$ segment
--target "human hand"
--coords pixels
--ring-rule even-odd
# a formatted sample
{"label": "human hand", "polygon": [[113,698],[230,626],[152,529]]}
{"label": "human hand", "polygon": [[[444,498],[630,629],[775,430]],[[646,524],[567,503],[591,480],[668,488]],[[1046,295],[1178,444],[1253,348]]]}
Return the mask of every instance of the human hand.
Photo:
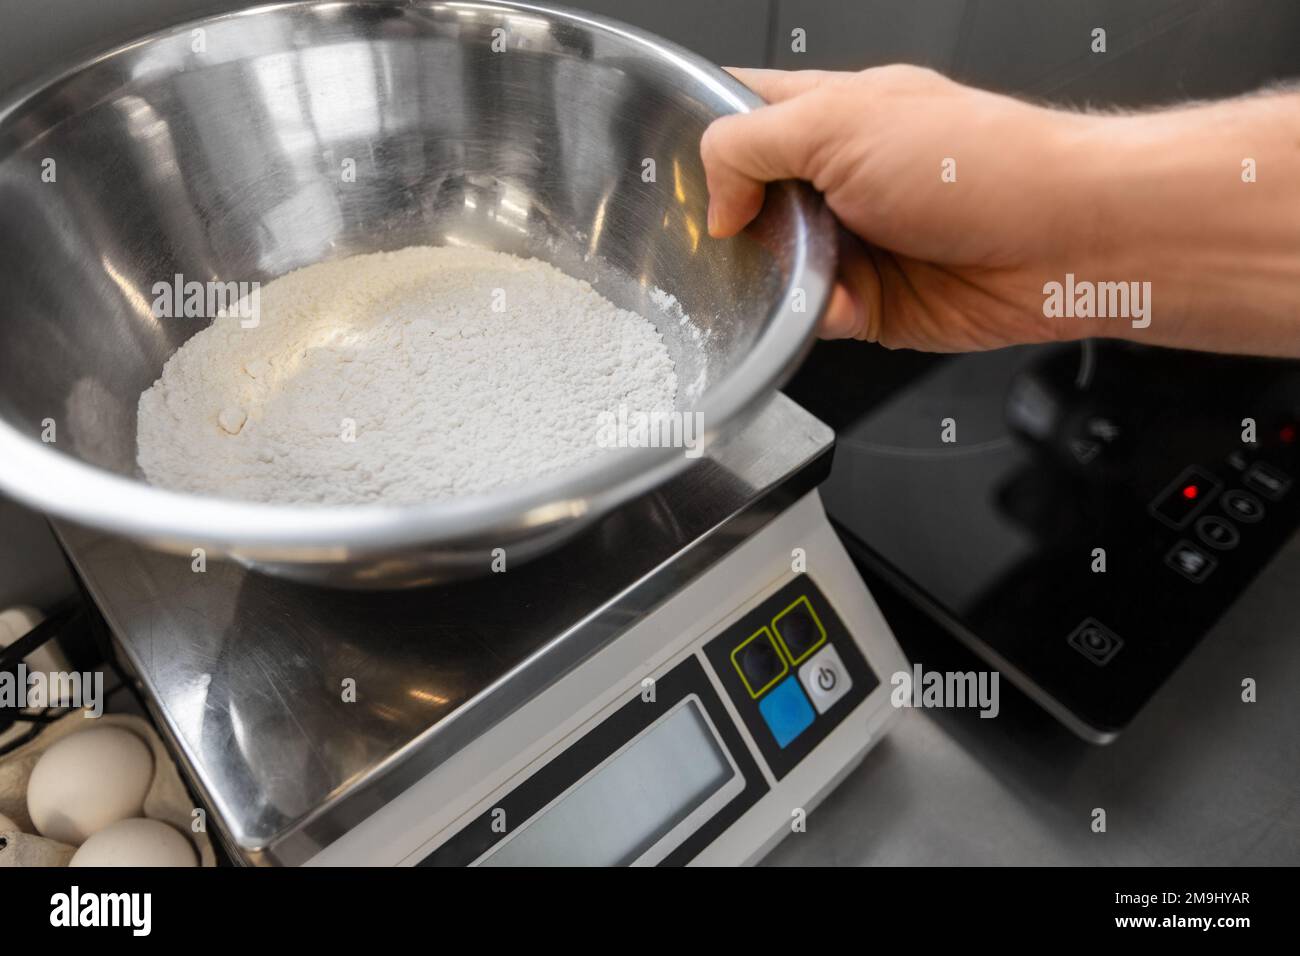
{"label": "human hand", "polygon": [[868,339],[889,346],[941,351],[975,350],[1059,338],[1060,330],[1042,314],[1044,273],[1065,272],[1067,262],[1077,263],[1077,234],[1043,174],[1052,169],[1071,116],[962,86],[926,69],[893,65],[855,73],[732,70],[736,77],[774,105],[718,120],[707,131],[700,146],[710,190],[709,231],[718,238],[735,234],[759,213],[768,181],[793,178],[810,180],[849,233],[841,238],[838,282],[821,328],[822,336]]}
{"label": "human hand", "polygon": [[[714,121],[700,145],[710,193],[709,232],[717,238],[734,235],[759,213],[767,182],[791,178],[811,181],[843,225],[837,285],[821,327],[823,337],[854,337],[896,348],[963,351],[1101,335],[1189,348],[1300,356],[1300,324],[1295,306],[1300,266],[1300,95],[1283,91],[1150,113],[1097,115],[1050,109],[960,85],[924,68],[890,65],[854,73],[733,69],[733,74],[772,105]],[[1141,322],[1045,315],[1046,285],[1067,277],[1154,287],[1162,316]],[[1270,175],[1245,175],[1257,165]]]}

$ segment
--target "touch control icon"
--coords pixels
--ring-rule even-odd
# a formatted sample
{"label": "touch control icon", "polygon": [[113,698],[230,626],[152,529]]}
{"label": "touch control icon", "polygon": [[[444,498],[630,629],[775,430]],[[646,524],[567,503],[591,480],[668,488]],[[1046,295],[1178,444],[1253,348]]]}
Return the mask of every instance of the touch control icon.
{"label": "touch control icon", "polygon": [[1166,565],[1197,585],[1204,581],[1215,568],[1218,562],[1193,544],[1185,540],[1181,540],[1168,552],[1165,558]]}
{"label": "touch control icon", "polygon": [[826,645],[798,669],[799,680],[819,714],[825,713],[851,689],[852,682],[834,646]]}
{"label": "touch control icon", "polygon": [[1200,518],[1196,525],[1197,534],[1203,542],[1219,550],[1229,550],[1236,547],[1240,540],[1240,534],[1232,523],[1222,518],[1211,515]]}
{"label": "touch control icon", "polygon": [[1243,479],[1245,484],[1273,501],[1281,500],[1287,493],[1291,485],[1291,478],[1284,473],[1262,462],[1257,462],[1249,468]]}
{"label": "touch control icon", "polygon": [[1124,643],[1119,637],[1094,618],[1088,617],[1069,635],[1068,644],[1097,666],[1104,666],[1119,652]]}
{"label": "touch control icon", "polygon": [[1264,512],[1264,507],[1261,501],[1252,494],[1235,488],[1225,493],[1222,499],[1222,506],[1226,512],[1239,521],[1246,523],[1255,523],[1262,519]]}

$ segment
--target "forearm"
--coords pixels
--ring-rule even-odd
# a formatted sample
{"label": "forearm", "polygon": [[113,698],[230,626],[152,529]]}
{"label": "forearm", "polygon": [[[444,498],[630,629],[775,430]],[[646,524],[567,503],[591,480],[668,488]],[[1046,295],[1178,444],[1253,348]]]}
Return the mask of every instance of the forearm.
{"label": "forearm", "polygon": [[[1136,328],[1132,322],[1107,323],[1104,334],[1152,344],[1231,352],[1300,356],[1300,93],[1278,93],[1155,114],[1077,117],[1065,138],[1071,159],[1071,194],[1079,205],[1081,274],[1078,278],[1099,281],[1150,282],[1150,325]],[[1079,335],[1097,334],[1097,326],[1084,322]]]}

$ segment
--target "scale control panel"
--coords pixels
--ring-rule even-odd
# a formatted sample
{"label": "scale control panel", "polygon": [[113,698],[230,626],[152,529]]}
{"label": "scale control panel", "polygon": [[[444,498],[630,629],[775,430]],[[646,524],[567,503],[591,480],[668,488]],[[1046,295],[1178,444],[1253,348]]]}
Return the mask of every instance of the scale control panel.
{"label": "scale control panel", "polygon": [[[627,697],[516,782],[423,859],[418,865],[530,865],[559,861],[574,865],[683,864],[691,861],[772,790],[768,779],[783,780],[881,684],[838,614],[812,579],[803,573],[782,586],[711,639],[699,644],[652,680],[654,694],[646,694],[647,682],[628,690]],[[769,773],[764,773],[736,723],[738,717]],[[720,684],[733,707],[727,709],[717,689]]]}
{"label": "scale control panel", "polygon": [[704,652],[775,778],[781,779],[880,683],[840,620],[815,584],[804,575],[789,583],[706,645]]}

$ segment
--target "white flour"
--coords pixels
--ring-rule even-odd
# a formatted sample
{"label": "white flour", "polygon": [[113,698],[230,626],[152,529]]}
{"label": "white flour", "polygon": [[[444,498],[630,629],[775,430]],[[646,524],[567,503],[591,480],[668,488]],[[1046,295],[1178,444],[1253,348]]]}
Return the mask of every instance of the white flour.
{"label": "white flour", "polygon": [[611,304],[589,286],[541,262],[473,249],[415,247],[310,266],[269,283],[260,290],[260,322],[254,329],[241,328],[239,316],[222,317],[187,341],[167,362],[158,381],[140,396],[138,422],[138,462],[150,482],[173,489],[266,502],[303,503],[408,503],[486,491],[570,466],[601,452],[596,437],[598,416],[626,408],[643,412],[672,411],[678,389],[674,365],[653,324]]}

